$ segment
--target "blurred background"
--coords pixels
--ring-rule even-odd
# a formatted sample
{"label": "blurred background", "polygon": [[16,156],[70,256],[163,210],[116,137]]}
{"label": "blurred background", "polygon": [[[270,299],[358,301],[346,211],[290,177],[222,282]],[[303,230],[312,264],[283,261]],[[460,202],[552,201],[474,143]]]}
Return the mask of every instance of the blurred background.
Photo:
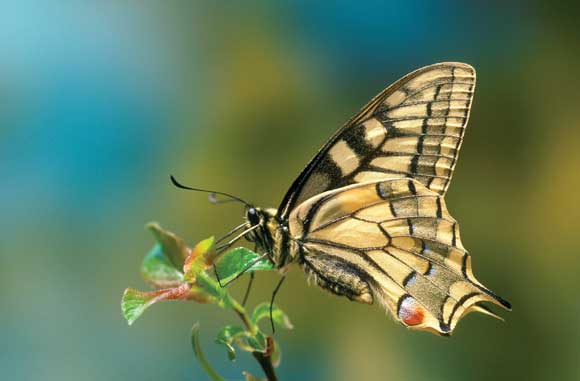
{"label": "blurred background", "polygon": [[[260,374],[250,355],[243,355],[232,365],[212,338],[220,327],[237,321],[233,315],[212,307],[172,302],[154,306],[129,329],[121,315],[120,300],[124,287],[146,288],[139,274],[139,264],[154,240],[142,227],[153,219],[192,242],[222,233],[241,222],[242,209],[234,204],[211,206],[201,194],[179,191],[168,183],[170,172],[189,185],[229,191],[262,206],[277,206],[291,182],[326,139],[374,95],[407,72],[440,61],[466,61],[478,70],[478,85],[466,139],[446,203],[461,225],[463,242],[473,255],[474,270],[479,279],[514,305],[504,324],[475,313],[462,321],[451,339],[404,330],[376,306],[358,305],[308,285],[299,267],[294,268],[276,300],[294,321],[295,331],[277,333],[284,355],[279,371],[282,380],[437,380],[580,379],[579,237],[580,203],[577,199],[580,182],[579,34],[574,6],[545,8],[546,2],[478,2],[432,1],[418,6],[408,2],[220,2],[124,2],[23,1],[2,4],[0,15],[0,221],[0,372],[4,380],[206,380],[190,349],[189,330],[194,321],[201,322],[204,347],[212,363],[229,379],[240,379],[243,368]],[[268,300],[278,276],[260,273],[249,304]],[[247,281],[242,278],[233,292],[241,297]]]}

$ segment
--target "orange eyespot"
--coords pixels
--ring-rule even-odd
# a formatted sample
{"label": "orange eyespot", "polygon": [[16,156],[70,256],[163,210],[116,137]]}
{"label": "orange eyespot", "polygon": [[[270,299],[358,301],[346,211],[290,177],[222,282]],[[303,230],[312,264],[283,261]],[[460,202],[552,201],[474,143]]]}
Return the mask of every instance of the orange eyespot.
{"label": "orange eyespot", "polygon": [[403,298],[403,300],[400,305],[398,313],[399,318],[403,321],[406,325],[411,326],[417,325],[423,323],[425,316],[424,310],[416,301],[416,300],[409,296]]}

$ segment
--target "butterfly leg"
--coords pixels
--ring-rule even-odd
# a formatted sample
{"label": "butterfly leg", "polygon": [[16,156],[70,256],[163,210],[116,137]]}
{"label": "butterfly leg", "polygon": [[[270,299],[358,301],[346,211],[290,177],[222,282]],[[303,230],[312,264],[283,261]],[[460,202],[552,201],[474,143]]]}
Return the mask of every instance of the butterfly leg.
{"label": "butterfly leg", "polygon": [[216,264],[214,262],[213,267],[214,273],[219,285],[220,285],[221,289],[222,288],[226,287],[221,283],[221,279],[218,273]]}
{"label": "butterfly leg", "polygon": [[264,258],[269,256],[269,253],[264,253],[257,258],[252,262],[250,264],[231,279],[226,282],[221,288],[226,287],[242,276],[247,272],[251,270],[256,264],[264,259]]}
{"label": "butterfly leg", "polygon": [[245,294],[242,302],[242,306],[246,307],[245,306],[254,280],[255,274],[252,270],[252,272],[250,272],[250,278]]}
{"label": "butterfly leg", "polygon": [[284,273],[281,278],[273,292],[272,295],[270,306],[270,319],[271,323],[272,333],[273,335],[275,332],[275,327],[273,319],[273,307],[275,298],[282,284],[286,278],[286,273]]}
{"label": "butterfly leg", "polygon": [[[249,296],[250,291],[254,280],[255,274],[254,272],[250,272],[250,279],[241,305],[245,307],[245,305]],[[256,252],[257,252],[258,248],[258,245],[256,244],[255,243],[253,251]],[[270,258],[270,256],[267,257]]]}

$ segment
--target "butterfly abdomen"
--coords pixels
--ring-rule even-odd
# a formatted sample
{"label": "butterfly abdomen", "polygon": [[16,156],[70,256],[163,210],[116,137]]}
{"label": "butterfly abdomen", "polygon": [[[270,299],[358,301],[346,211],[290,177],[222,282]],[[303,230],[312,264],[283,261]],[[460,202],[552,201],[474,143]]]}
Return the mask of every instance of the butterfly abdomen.
{"label": "butterfly abdomen", "polygon": [[368,274],[361,269],[342,262],[337,258],[332,256],[321,254],[310,256],[302,250],[299,256],[299,262],[309,278],[314,280],[317,285],[326,290],[334,294],[341,296],[345,296],[351,300],[363,303],[373,304],[373,297],[369,285],[365,279],[370,281]]}

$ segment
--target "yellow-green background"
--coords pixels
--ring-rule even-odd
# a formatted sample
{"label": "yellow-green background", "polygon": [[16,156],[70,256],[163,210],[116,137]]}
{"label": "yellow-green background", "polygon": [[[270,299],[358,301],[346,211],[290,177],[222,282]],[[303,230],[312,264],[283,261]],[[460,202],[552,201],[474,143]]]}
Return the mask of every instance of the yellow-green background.
{"label": "yellow-green background", "polygon": [[[242,368],[259,372],[248,355],[231,364],[212,338],[218,329],[236,318],[216,308],[182,303],[165,303],[154,307],[129,329],[120,314],[120,296],[126,286],[144,288],[137,267],[153,241],[142,225],[155,219],[192,242],[222,232],[240,222],[242,209],[236,205],[211,206],[203,195],[179,191],[168,184],[171,172],[187,183],[229,191],[263,206],[277,206],[289,184],[327,137],[381,89],[409,71],[431,63],[453,60],[470,63],[478,70],[478,84],[469,127],[447,201],[451,213],[461,222],[463,242],[472,254],[476,276],[514,304],[505,324],[474,314],[464,319],[450,339],[405,330],[377,307],[355,304],[308,285],[299,267],[294,268],[277,301],[292,317],[296,330],[276,333],[284,351],[280,372],[282,380],[580,380],[579,219],[580,156],[579,35],[574,6],[546,7],[547,2],[346,2],[122,2],[26,1],[3,4],[0,11],[0,379],[8,380],[207,380],[193,357],[188,335],[192,323],[199,320],[207,356],[226,377],[239,380]],[[250,304],[268,299],[277,279],[276,274],[259,274]],[[234,292],[240,294],[246,281],[241,279]]]}

